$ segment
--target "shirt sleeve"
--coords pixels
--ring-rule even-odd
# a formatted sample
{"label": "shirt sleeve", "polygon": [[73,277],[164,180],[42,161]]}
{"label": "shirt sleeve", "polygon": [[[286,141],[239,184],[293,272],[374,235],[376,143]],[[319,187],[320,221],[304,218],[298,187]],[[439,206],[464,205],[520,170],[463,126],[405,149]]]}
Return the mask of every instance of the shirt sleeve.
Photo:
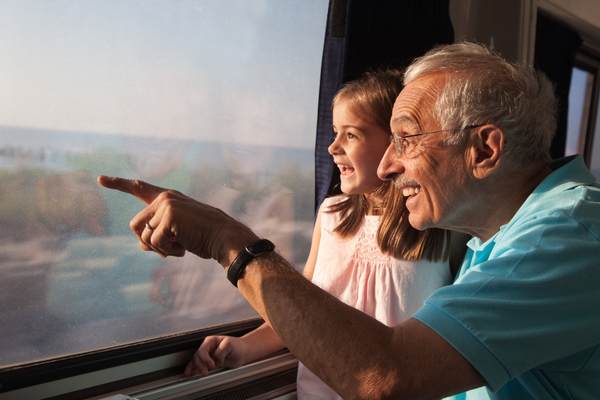
{"label": "shirt sleeve", "polygon": [[[471,253],[471,267],[458,278],[454,285],[439,289],[427,300],[425,306],[413,316],[432,328],[461,353],[483,376],[491,390],[495,392],[508,381],[533,368],[543,368],[544,364],[558,360],[598,345],[600,338],[600,313],[596,311],[600,300],[600,243],[596,234],[584,223],[568,214],[557,214],[545,216],[536,214],[502,233],[499,241]],[[587,360],[582,356],[580,362]]]}

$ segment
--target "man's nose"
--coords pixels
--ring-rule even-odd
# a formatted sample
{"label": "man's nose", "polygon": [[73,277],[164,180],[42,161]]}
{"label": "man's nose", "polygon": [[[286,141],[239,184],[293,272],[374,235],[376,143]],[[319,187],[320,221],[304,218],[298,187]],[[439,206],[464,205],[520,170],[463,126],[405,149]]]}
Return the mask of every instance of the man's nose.
{"label": "man's nose", "polygon": [[404,172],[404,166],[401,159],[398,155],[396,147],[392,141],[388,147],[382,158],[378,167],[377,173],[378,177],[382,180],[392,180],[396,176]]}

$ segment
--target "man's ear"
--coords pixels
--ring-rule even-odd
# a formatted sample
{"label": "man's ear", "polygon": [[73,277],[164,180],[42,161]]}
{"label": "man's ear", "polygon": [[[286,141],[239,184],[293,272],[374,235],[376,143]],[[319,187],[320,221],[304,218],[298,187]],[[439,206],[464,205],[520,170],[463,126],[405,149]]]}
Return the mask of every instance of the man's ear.
{"label": "man's ear", "polygon": [[486,125],[477,128],[475,135],[472,139],[470,153],[473,173],[476,178],[483,179],[492,174],[498,168],[504,145],[504,133],[500,128],[495,125]]}

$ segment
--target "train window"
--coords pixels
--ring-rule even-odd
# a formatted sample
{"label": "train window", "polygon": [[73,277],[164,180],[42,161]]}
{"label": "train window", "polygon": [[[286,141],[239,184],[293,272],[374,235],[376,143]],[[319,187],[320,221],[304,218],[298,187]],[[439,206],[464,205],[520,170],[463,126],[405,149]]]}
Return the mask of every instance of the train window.
{"label": "train window", "polygon": [[565,155],[582,154],[586,163],[596,178],[600,180],[600,104],[599,100],[600,92],[600,56],[595,52],[587,48],[576,55],[575,64],[573,69],[569,94],[569,104],[567,126],[567,136],[565,150]]}
{"label": "train window", "polygon": [[252,226],[257,233],[274,241],[280,251],[301,269],[308,254],[313,220],[314,147],[320,68],[328,0],[307,0],[298,2],[228,0],[144,1],[3,1],[0,16],[0,207],[0,256],[2,309],[0,313],[0,368],[94,350],[258,316],[226,278],[219,264],[188,255],[180,259],[163,259],[152,253],[142,252],[127,223],[144,206],[131,197],[99,188],[94,178],[100,174],[137,178],[178,190],[220,208]]}
{"label": "train window", "polygon": [[591,73],[575,67],[572,72],[571,86],[569,93],[569,101],[567,138],[565,152],[565,156],[584,153],[589,115],[593,86],[593,81],[594,77]]}
{"label": "train window", "polygon": [[[596,180],[600,182],[600,118],[597,117],[595,123],[594,131],[595,135],[591,148],[590,165],[590,171],[595,175]],[[600,116],[600,101],[595,115]]]}

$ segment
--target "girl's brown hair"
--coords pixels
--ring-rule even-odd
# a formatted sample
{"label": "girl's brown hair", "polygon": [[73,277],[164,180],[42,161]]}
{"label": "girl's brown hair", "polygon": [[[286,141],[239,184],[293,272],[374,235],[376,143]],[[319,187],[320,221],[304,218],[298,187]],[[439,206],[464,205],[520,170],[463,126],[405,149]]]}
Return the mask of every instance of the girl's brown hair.
{"label": "girl's brown hair", "polygon": [[[378,229],[377,236],[378,244],[383,253],[389,254],[394,257],[414,261],[418,261],[424,258],[431,261],[446,260],[449,254],[450,233],[440,229],[431,229],[419,231],[411,226],[408,221],[408,211],[405,206],[405,199],[400,191],[396,189],[391,181],[386,181],[376,188],[372,197],[378,199],[378,204],[369,205],[365,194],[342,195],[345,199],[331,206],[324,213],[341,213],[340,224],[333,230],[340,238],[349,238],[357,233],[364,217],[370,209],[384,209]],[[339,101],[344,101],[352,112],[363,116],[390,133],[390,122],[394,103],[403,86],[403,71],[389,69],[368,72],[356,80],[346,83],[337,93],[332,102],[332,110]]]}

